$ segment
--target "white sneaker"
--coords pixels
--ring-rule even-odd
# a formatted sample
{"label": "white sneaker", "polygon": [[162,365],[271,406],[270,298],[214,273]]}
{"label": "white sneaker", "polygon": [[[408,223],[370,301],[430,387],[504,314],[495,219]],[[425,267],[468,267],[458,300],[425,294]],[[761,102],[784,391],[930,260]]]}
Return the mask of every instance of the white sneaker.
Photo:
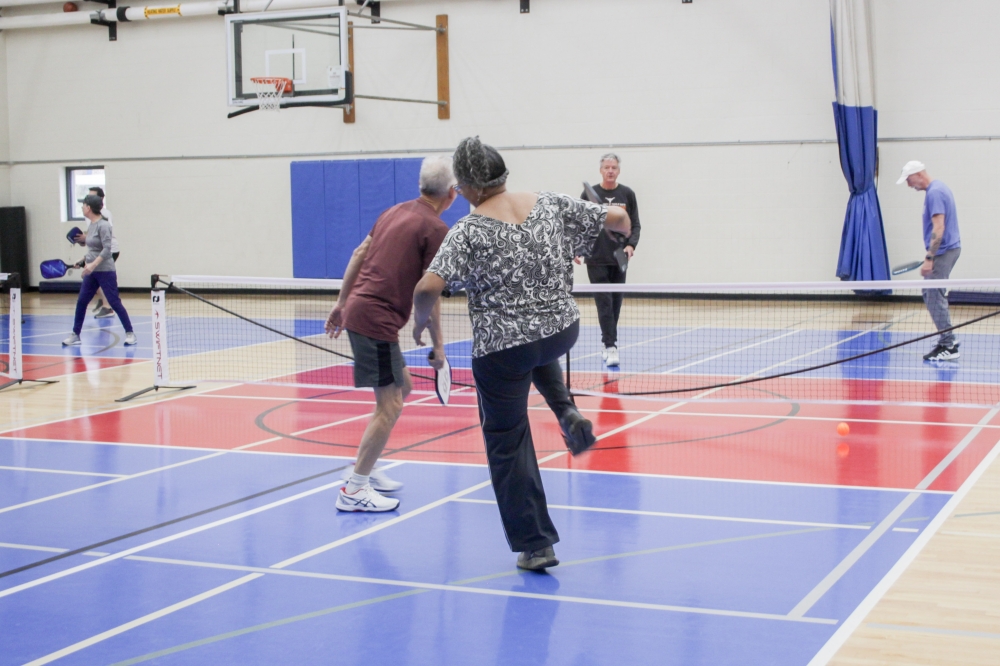
{"label": "white sneaker", "polygon": [[[401,490],[405,484],[390,478],[385,472],[377,468],[372,470],[369,476],[369,482],[373,489],[380,492],[395,492]],[[354,473],[354,468],[353,466],[345,470],[344,476],[345,482],[349,480]]]}
{"label": "white sneaker", "polygon": [[67,338],[62,341],[62,345],[65,346],[80,345],[81,341],[80,337],[76,333],[71,333]]}
{"label": "white sneaker", "polygon": [[385,497],[373,489],[369,484],[350,494],[346,492],[346,487],[341,488],[335,505],[338,510],[348,512],[385,512],[395,510],[399,505],[399,499]]}
{"label": "white sneaker", "polygon": [[606,365],[609,367],[615,367],[619,366],[619,355],[617,347],[612,347],[607,348],[607,352]]}
{"label": "white sneaker", "polygon": [[137,339],[134,332],[128,332],[125,337],[124,344],[128,346],[133,345],[137,345]]}
{"label": "white sneaker", "polygon": [[606,361],[608,357],[608,349],[610,349],[606,347],[602,349],[601,353],[602,361]]}

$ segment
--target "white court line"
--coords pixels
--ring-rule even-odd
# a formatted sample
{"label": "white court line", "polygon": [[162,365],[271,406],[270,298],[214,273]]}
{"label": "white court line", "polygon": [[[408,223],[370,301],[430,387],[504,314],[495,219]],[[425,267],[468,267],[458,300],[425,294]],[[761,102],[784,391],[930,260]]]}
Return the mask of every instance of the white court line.
{"label": "white court line", "polygon": [[665,371],[659,374],[672,374],[684,369],[707,362],[712,360],[743,351],[779,340],[800,333],[804,329],[796,329],[775,337],[766,339],[753,344],[747,345],[711,356]]}
{"label": "white court line", "polygon": [[[788,613],[794,617],[801,617],[813,607],[890,528],[920,496],[919,491],[908,494],[852,551]],[[917,486],[917,490],[927,489],[944,471],[968,446],[982,429],[977,427],[970,431],[939,463]],[[1000,412],[1000,408],[994,408],[983,417],[981,424],[987,423]],[[929,526],[925,532],[930,530]]]}
{"label": "white court line", "polygon": [[[821,666],[829,661],[891,586],[898,579],[971,489],[1000,452],[1000,442],[997,442],[957,491],[891,569],[857,607],[809,663],[809,666]],[[918,497],[916,492],[907,496],[872,532],[791,611],[790,615],[807,612],[850,568]],[[972,441],[978,431],[973,430],[925,478],[917,488],[929,486]],[[1000,412],[1000,408],[993,408],[984,418],[984,423]]]}
{"label": "white court line", "polygon": [[[230,449],[219,449],[214,453],[165,466],[148,470],[134,474],[122,476],[102,483],[94,484],[44,497],[7,507],[0,508],[0,514],[22,508],[61,498],[78,493],[106,486],[115,483],[126,481],[193,463],[225,455],[234,452],[245,452],[250,448],[285,439],[285,436],[275,436],[269,438]],[[370,412],[329,423],[290,433],[292,437],[370,417]],[[434,394],[420,400],[437,399]],[[29,439],[27,438],[7,437],[4,439]],[[182,447],[165,447],[175,449]],[[44,439],[38,441],[53,441]],[[322,456],[332,458],[335,456]]]}
{"label": "white court line", "polygon": [[106,631],[27,663],[25,666],[41,666],[76,652],[130,630],[200,602],[261,577],[263,574],[256,573],[247,575],[219,586],[200,594],[118,626]]}
{"label": "white court line", "polygon": [[1000,533],[989,533],[971,532],[949,531],[942,530],[937,533],[953,536],[987,538],[1000,538]]}
{"label": "white court line", "polygon": [[[702,514],[692,514],[590,507],[574,505],[567,505],[547,504],[548,508],[577,511],[675,518],[715,521],[796,526],[818,527],[840,529],[871,530],[871,525],[812,522],[718,516]],[[470,499],[465,498],[453,500],[457,502],[496,505],[496,500]]]}
{"label": "white court line", "polygon": [[194,463],[223,455],[228,452],[223,450],[204,456],[194,458],[130,475],[121,477],[71,490],[62,492],[10,506],[0,508],[0,514],[12,511],[80,493],[148,475]]}
{"label": "white court line", "polygon": [[338,487],[342,484],[342,479],[337,482],[323,485],[282,499],[274,502],[171,535],[118,552],[99,559],[56,572],[52,574],[17,585],[0,591],[0,599],[21,591],[33,588],[48,582],[55,580],[120,559],[133,554],[137,553],[236,521],[298,500],[330,489]]}
{"label": "white court line", "polygon": [[[6,543],[0,542],[0,548],[4,548],[24,550],[59,553],[66,552],[70,549],[62,548],[50,547],[21,544]],[[109,553],[97,551],[88,551],[80,554],[93,557],[102,557],[108,555]]]}
{"label": "white court line", "polygon": [[890,530],[894,532],[914,533],[918,533],[920,530],[916,528],[909,528],[897,527]]}
{"label": "white court line", "polygon": [[[840,416],[829,417],[770,414],[674,411],[671,415],[678,416],[717,418],[744,418],[748,419],[831,422],[866,423],[882,425],[903,425],[957,427],[975,427],[977,423],[903,420],[897,419],[868,419]],[[294,398],[282,398],[261,396],[219,395],[196,394],[188,397],[219,399],[235,399],[274,402],[287,402],[344,405],[374,405],[374,400],[353,400]],[[583,413],[644,414],[654,414],[656,410],[628,409],[609,409],[598,407],[585,407],[577,406],[578,410]],[[413,401],[404,404],[424,407],[441,408],[438,404]],[[449,404],[447,408],[478,409],[477,404]],[[546,404],[533,407],[528,407],[529,411],[551,411]],[[605,398],[623,400],[631,397],[613,394],[603,394]],[[1000,429],[999,424],[982,426],[991,429]],[[988,409],[987,405],[979,408]]]}
{"label": "white court line", "polygon": [[790,618],[785,615],[683,606],[612,600],[586,597],[532,593],[449,584],[439,584],[334,574],[304,572],[291,570],[285,571],[267,568],[140,556],[128,558],[140,561],[237,571],[253,572],[259,575],[280,575],[409,588],[451,592],[457,592],[491,596],[523,598],[612,607],[641,609],[782,621],[803,622],[828,625],[837,624],[837,620],[816,618]]}
{"label": "white court line", "polygon": [[[766,485],[811,488],[816,489],[852,490],[899,493],[914,493],[952,495],[953,491],[933,490],[926,489],[916,490],[908,488],[879,487],[839,484],[827,484],[800,482],[739,479],[704,476],[691,476],[633,472],[623,472],[603,470],[575,469],[551,467],[541,471],[576,473],[581,474],[598,474],[628,476],[663,479],[672,479],[694,481],[703,481],[738,484]],[[416,464],[442,464],[422,462]]]}
{"label": "white court line", "polygon": [[[725,478],[705,476],[694,476],[637,472],[625,472],[571,468],[550,467],[542,468],[542,472],[557,472],[575,474],[606,474],[661,479],[671,479],[757,485],[766,485],[830,489],[838,489],[906,493],[915,491],[910,488],[880,487],[854,485]],[[327,460],[332,459],[354,460],[354,456],[344,455],[285,452],[278,451],[224,450],[200,447],[130,443],[24,437],[0,437],[2,439],[106,446],[122,446],[176,450],[180,448],[193,451],[210,451],[220,453],[235,453],[249,455],[303,457]],[[406,464],[485,468],[487,464],[464,462],[416,460],[407,459]],[[931,490],[923,490],[922,493],[952,495],[953,491]]]}
{"label": "white court line", "polygon": [[965,481],[959,489],[938,513],[910,547],[843,623],[810,662],[807,666],[823,666],[828,663],[890,588],[909,566],[943,524],[951,515],[965,497],[1000,454],[1000,441],[998,441]]}
{"label": "white court line", "polygon": [[120,478],[127,475],[117,474],[64,470],[40,468],[36,468],[9,466],[4,466],[0,465],[0,470],[5,470],[25,472],[32,472],[58,474],[88,476],[105,477]]}

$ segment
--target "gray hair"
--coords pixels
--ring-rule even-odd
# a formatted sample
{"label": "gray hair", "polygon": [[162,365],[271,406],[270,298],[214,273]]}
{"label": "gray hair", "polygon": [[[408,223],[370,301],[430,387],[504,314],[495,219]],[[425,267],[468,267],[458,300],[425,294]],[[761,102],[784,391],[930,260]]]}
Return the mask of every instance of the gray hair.
{"label": "gray hair", "polygon": [[419,175],[419,189],[421,194],[435,198],[444,196],[457,183],[452,168],[451,159],[444,156],[427,157],[422,162]]}
{"label": "gray hair", "polygon": [[458,180],[462,185],[467,185],[477,189],[486,189],[499,186],[504,184],[509,173],[505,166],[504,160],[494,148],[481,142],[478,136],[463,139],[456,149],[453,159],[455,173]]}
{"label": "gray hair", "polygon": [[616,163],[620,165],[621,161],[619,157],[616,153],[610,152],[601,156],[600,160],[599,165],[603,166],[603,163],[605,160],[612,159],[616,161]]}

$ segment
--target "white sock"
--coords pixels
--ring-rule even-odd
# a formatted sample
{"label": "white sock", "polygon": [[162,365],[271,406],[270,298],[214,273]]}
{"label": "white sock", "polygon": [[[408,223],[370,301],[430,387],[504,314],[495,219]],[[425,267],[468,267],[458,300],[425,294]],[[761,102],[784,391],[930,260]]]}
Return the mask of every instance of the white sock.
{"label": "white sock", "polygon": [[356,473],[353,473],[350,478],[346,487],[346,491],[348,494],[352,494],[356,492],[361,488],[369,484],[369,475],[360,475]]}

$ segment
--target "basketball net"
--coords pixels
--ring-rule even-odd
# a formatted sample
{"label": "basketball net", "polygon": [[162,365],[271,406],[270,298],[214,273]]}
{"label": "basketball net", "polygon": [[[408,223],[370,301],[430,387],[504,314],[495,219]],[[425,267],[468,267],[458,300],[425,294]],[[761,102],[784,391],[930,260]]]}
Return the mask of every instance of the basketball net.
{"label": "basketball net", "polygon": [[252,77],[250,80],[255,84],[259,105],[259,110],[266,111],[278,111],[280,108],[280,102],[282,97],[285,92],[291,92],[293,89],[293,83],[291,79],[280,77]]}

